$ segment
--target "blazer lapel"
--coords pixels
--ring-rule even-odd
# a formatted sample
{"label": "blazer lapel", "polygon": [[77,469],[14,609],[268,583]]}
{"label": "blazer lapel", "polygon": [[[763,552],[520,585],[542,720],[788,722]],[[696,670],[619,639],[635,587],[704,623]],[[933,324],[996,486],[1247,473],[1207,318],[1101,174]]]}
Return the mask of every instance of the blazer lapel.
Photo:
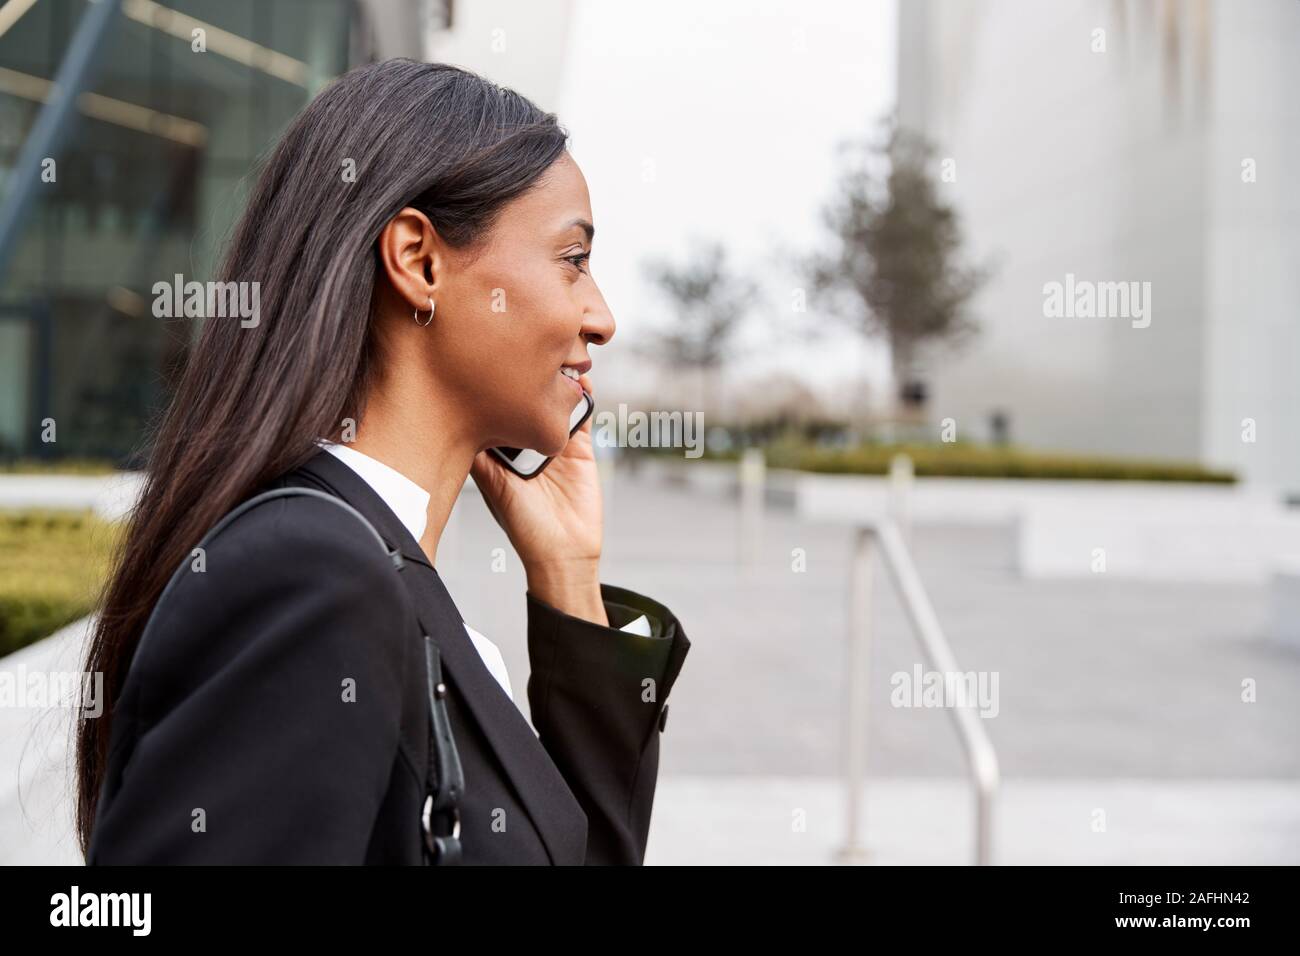
{"label": "blazer lapel", "polygon": [[466,631],[462,617],[435,568],[407,530],[374,490],[345,464],[324,450],[297,470],[314,483],[345,499],[373,523],[390,546],[398,548],[409,563],[401,576],[412,594],[420,622],[438,644],[449,680],[461,691],[461,697],[497,756],[556,865],[581,865],[584,861],[587,820],[575,796],[526,719],[487,668]]}
{"label": "blazer lapel", "polygon": [[411,588],[424,626],[430,630],[442,653],[448,675],[492,747],[543,840],[555,865],[583,865],[587,820],[575,796],[522,713],[487,668],[464,627],[464,622],[435,568],[427,567],[408,567],[407,585]]}

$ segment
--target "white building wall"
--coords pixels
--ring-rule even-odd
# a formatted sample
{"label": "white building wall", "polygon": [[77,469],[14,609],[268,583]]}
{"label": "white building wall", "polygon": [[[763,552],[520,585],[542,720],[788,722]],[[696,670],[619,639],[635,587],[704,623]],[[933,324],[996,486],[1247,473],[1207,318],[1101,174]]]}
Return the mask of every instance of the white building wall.
{"label": "white building wall", "polygon": [[[1300,5],[1268,0],[1254,5],[1189,0],[1179,3],[1006,0],[908,2],[900,4],[900,118],[934,138],[940,155],[957,161],[957,182],[943,186],[959,208],[974,258],[992,258],[999,270],[976,302],[984,332],[966,353],[933,361],[934,418],[953,416],[967,437],[986,438],[988,412],[997,407],[1010,412],[1013,441],[1040,448],[1194,460],[1243,468],[1250,478],[1300,484],[1300,461],[1289,447],[1241,449],[1238,405],[1255,407],[1276,435],[1282,421],[1295,425],[1296,384],[1284,367],[1297,359],[1295,314],[1270,320],[1296,301],[1296,271],[1283,266],[1299,252],[1294,188],[1284,181],[1284,153],[1295,156],[1295,110],[1284,91],[1296,89]],[[1151,282],[1151,324],[1140,329],[1124,318],[1045,318],[1042,286],[1069,273],[1081,280]],[[1251,142],[1272,167],[1275,184],[1244,201],[1235,168],[1241,142]],[[1236,277],[1244,244],[1254,277],[1248,294]],[[1106,30],[1106,52],[1092,51],[1095,29]],[[1271,91],[1252,101],[1245,89]]]}
{"label": "white building wall", "polygon": [[[1297,186],[1300,153],[1300,3],[1217,4],[1214,8],[1213,91],[1209,165],[1213,171],[1209,191],[1207,311],[1213,318],[1208,330],[1206,371],[1208,395],[1204,445],[1209,461],[1242,470],[1256,481],[1277,484],[1293,494],[1300,491],[1300,190]],[[1241,441],[1243,419],[1254,419],[1258,439],[1253,444]],[[1242,182],[1242,161],[1255,160],[1256,182]]]}
{"label": "white building wall", "polygon": [[428,54],[431,61],[446,62],[477,72],[499,84],[514,89],[548,111],[558,111],[573,10],[572,0],[534,0],[525,4],[514,0],[458,0],[453,5],[453,22],[450,30],[437,30],[428,39]]}

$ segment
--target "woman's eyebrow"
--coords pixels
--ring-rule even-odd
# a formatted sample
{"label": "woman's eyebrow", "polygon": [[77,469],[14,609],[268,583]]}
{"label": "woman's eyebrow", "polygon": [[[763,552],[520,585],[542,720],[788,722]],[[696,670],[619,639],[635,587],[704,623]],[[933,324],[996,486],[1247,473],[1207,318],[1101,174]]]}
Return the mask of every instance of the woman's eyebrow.
{"label": "woman's eyebrow", "polygon": [[587,242],[590,243],[594,240],[594,225],[588,220],[581,218],[577,218],[568,223],[564,228],[566,231],[576,226],[581,228],[585,234]]}

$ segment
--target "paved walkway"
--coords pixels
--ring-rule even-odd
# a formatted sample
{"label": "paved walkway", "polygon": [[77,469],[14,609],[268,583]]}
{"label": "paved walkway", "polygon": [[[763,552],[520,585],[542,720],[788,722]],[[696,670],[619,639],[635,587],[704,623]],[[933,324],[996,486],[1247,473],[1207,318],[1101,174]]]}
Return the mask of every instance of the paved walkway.
{"label": "paved walkway", "polygon": [[[1251,585],[1129,582],[1101,578],[1081,581],[1025,581],[1015,573],[1009,527],[920,527],[913,533],[916,562],[961,669],[998,673],[1000,710],[986,725],[1006,777],[1133,779],[1300,779],[1300,652],[1267,639],[1267,591]],[[845,680],[846,580],[851,533],[842,527],[800,521],[788,512],[768,510],[760,558],[749,572],[736,565],[736,509],[727,499],[691,495],[658,485],[620,484],[610,500],[603,579],[664,600],[681,618],[694,645],[675,689],[662,766],[675,774],[836,777],[841,771],[839,729]],[[961,777],[964,763],[946,711],[890,707],[890,677],[923,662],[884,574],[878,576],[869,725],[869,773],[894,777]],[[513,677],[527,673],[522,571],[491,572],[492,548],[509,546],[480,503],[467,496],[459,506],[453,538],[438,561],[465,619],[500,644]],[[807,572],[790,570],[795,547],[806,554]],[[1242,702],[1242,681],[1254,680],[1256,703]]]}
{"label": "paved walkway", "polygon": [[[1121,780],[1019,780],[1006,781],[995,811],[995,865],[1226,865],[1295,864],[1300,858],[1300,781]],[[664,865],[826,865],[839,863],[845,828],[842,781],[814,777],[731,777],[665,776],[657,792],[646,864]],[[891,778],[870,781],[863,816],[868,865],[965,865],[974,855],[971,790],[963,781]]]}
{"label": "paved walkway", "polygon": [[[913,543],[916,562],[961,668],[998,673],[999,713],[984,723],[999,757],[1005,786],[997,817],[996,858],[1004,863],[1300,862],[1300,653],[1267,639],[1267,590],[1247,584],[1024,580],[1015,573],[1012,528],[984,525],[916,528]],[[675,690],[663,747],[650,862],[829,862],[843,832],[841,738],[847,564],[852,534],[844,527],[801,520],[788,511],[767,510],[760,552],[750,569],[737,564],[738,512],[731,499],[621,479],[609,500],[604,580],[661,598],[680,616],[694,645]],[[946,711],[890,707],[890,676],[923,663],[899,605],[881,575],[877,580],[869,720],[867,840],[875,862],[965,862],[971,855],[972,799],[964,779],[965,765]],[[506,541],[479,503],[467,497],[440,565],[464,616],[500,644],[513,675],[526,674],[521,571],[491,572],[491,551]],[[809,808],[807,833],[791,833],[791,815],[797,807]],[[1106,810],[1108,833],[1092,833],[1093,810]],[[795,548],[803,549],[807,571],[791,570]],[[1254,681],[1255,703],[1242,702],[1243,681]]]}
{"label": "paved walkway", "polygon": [[[74,712],[70,710],[0,707],[0,864],[80,864],[82,860],[73,835],[72,777],[70,760]],[[80,653],[85,643],[88,619],[83,619],[42,641],[0,659],[0,671],[16,674],[56,671],[75,672],[81,669]]]}

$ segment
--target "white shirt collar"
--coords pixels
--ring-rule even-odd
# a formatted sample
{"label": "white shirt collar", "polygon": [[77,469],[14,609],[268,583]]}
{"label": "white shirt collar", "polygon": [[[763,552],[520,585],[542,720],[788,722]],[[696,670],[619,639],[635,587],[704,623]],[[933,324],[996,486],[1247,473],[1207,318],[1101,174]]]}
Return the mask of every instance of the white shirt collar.
{"label": "white shirt collar", "polygon": [[404,475],[382,462],[347,445],[321,440],[319,444],[353,470],[376,492],[418,543],[423,535],[427,524],[427,510],[431,495]]}

